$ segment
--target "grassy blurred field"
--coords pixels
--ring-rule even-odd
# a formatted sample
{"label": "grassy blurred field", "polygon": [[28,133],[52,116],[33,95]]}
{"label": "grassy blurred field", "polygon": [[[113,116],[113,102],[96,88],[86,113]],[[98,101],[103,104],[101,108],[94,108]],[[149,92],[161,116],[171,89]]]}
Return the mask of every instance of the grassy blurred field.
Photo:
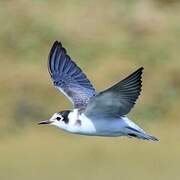
{"label": "grassy blurred field", "polygon": [[[0,1],[0,57],[1,61],[0,72],[0,106],[1,110],[0,137],[0,179],[7,180],[40,179],[84,179],[88,180],[93,179],[131,179],[136,180],[147,179],[167,180],[171,179],[176,180],[180,178],[179,168],[180,164],[180,115],[179,111],[180,103],[180,50],[179,46],[180,38],[180,3],[176,0],[135,0],[129,1],[125,0],[101,1],[50,1],[46,0],[30,1],[16,0],[18,1]],[[71,56],[82,68],[90,78],[95,86],[99,90],[111,85],[141,66],[145,68],[143,79],[143,92],[135,108],[129,116],[148,131],[161,139],[160,143],[152,143],[124,138],[93,138],[67,134],[52,127],[37,127],[37,122],[48,117],[53,113],[57,111],[71,108],[70,104],[63,95],[57,92],[52,86],[47,69],[47,58],[50,47],[54,40],[61,40]]]}

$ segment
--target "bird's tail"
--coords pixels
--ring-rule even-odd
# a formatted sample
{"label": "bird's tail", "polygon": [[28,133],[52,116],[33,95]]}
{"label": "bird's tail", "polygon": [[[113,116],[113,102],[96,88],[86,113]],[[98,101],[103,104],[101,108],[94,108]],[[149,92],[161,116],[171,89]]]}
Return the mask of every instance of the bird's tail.
{"label": "bird's tail", "polygon": [[137,137],[144,140],[157,141],[159,141],[159,139],[154,136],[150,135],[146,133],[140,133]]}
{"label": "bird's tail", "polygon": [[140,139],[154,141],[159,141],[159,139],[154,136],[148,134],[143,131],[139,131],[136,129],[130,128],[132,127],[127,127],[129,131],[128,132],[128,137],[134,137]]}

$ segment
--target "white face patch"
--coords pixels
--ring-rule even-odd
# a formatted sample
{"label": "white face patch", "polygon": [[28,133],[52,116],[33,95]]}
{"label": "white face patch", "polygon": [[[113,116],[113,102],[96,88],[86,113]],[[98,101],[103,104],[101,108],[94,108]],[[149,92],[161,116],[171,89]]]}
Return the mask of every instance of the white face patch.
{"label": "white face patch", "polygon": [[56,114],[55,118],[54,116],[55,119],[53,120],[62,121],[64,119],[63,116],[57,113]]}
{"label": "white face patch", "polygon": [[50,121],[52,121],[51,125],[54,125],[60,128],[64,128],[64,122],[62,121],[63,119],[62,115],[58,113],[55,113],[50,119]]}
{"label": "white face patch", "polygon": [[53,121],[57,119],[57,117],[63,118],[62,117],[60,114],[56,113],[51,117],[52,122]]}

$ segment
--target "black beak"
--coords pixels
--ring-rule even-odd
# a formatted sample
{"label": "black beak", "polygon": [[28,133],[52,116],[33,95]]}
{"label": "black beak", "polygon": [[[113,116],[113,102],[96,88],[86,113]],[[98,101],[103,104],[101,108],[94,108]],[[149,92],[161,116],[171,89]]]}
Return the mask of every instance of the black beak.
{"label": "black beak", "polygon": [[39,121],[38,125],[45,124],[51,124],[53,122],[49,120],[45,120],[40,122]]}

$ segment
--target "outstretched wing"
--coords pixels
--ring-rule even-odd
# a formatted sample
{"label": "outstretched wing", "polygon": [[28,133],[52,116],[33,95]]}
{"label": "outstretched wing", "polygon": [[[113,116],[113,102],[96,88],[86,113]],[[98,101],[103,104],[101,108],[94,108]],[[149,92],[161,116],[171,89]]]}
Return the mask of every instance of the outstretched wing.
{"label": "outstretched wing", "polygon": [[82,71],[71,59],[67,54],[65,48],[63,48],[61,43],[56,41],[51,48],[48,60],[48,69],[53,82],[55,87],[66,95],[70,100],[73,104],[75,108],[81,109],[86,107],[88,102],[90,98],[96,94],[95,90],[92,85],[90,81],[88,80],[86,76]]}
{"label": "outstretched wing", "polygon": [[94,117],[98,118],[107,117],[105,118],[112,117],[110,118],[123,116],[127,114],[128,114],[133,107],[137,99],[140,94],[142,85],[141,77],[142,75],[143,69],[142,67],[130,75],[126,78],[116,84],[108,89],[102,92],[101,92],[91,99],[85,111],[85,115],[89,117],[94,118]]}

